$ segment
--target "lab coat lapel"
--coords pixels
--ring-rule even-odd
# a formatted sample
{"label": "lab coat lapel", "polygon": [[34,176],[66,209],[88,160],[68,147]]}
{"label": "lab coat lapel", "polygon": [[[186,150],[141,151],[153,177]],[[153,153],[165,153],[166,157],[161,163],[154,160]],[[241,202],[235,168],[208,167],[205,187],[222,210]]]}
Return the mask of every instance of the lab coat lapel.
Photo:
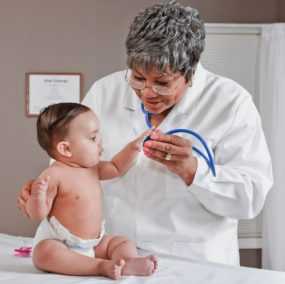
{"label": "lab coat lapel", "polygon": [[138,108],[133,112],[131,117],[133,124],[133,129],[136,135],[137,135],[148,129],[148,127],[145,120],[145,116],[140,107],[136,107]]}
{"label": "lab coat lapel", "polygon": [[[163,121],[160,126],[160,129],[164,132],[168,131],[175,128],[189,128],[189,124],[191,125],[192,118],[195,113],[195,107],[198,100],[199,100],[204,88],[205,84],[206,76],[206,72],[202,65],[199,63],[196,70],[193,80],[192,85],[187,88],[186,92],[179,102],[177,103],[168,115]],[[196,128],[197,126],[192,125],[190,127]]]}

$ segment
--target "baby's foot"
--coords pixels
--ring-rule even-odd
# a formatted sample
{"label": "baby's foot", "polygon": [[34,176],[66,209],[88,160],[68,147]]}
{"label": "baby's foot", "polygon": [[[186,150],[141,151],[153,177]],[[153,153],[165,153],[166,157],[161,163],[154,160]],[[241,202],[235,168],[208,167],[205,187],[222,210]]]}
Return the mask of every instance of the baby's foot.
{"label": "baby's foot", "polygon": [[150,255],[149,256],[132,258],[127,260],[122,272],[122,275],[129,275],[144,276],[148,276],[154,273],[157,268],[157,260],[156,256]]}
{"label": "baby's foot", "polygon": [[120,278],[121,278],[122,274],[122,270],[125,265],[125,261],[121,259],[122,260],[116,261],[118,262],[109,261],[105,263],[104,262],[103,269],[103,276],[106,276],[112,279],[116,280]]}
{"label": "baby's foot", "polygon": [[158,260],[156,256],[152,255],[149,256],[153,262],[154,266],[154,268],[153,272],[155,272],[157,270],[158,266]]}

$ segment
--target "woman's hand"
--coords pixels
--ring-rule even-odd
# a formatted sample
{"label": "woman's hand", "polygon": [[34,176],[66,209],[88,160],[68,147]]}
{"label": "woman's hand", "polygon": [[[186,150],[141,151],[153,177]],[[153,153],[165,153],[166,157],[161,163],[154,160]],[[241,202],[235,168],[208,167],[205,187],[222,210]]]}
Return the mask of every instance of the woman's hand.
{"label": "woman's hand", "polygon": [[197,168],[197,159],[193,156],[192,151],[192,144],[190,140],[174,135],[166,135],[158,130],[153,130],[150,136],[151,140],[145,141],[143,149],[146,156],[165,165],[170,171],[180,176],[187,185],[191,185],[193,181]]}
{"label": "woman's hand", "polygon": [[32,185],[34,181],[35,180],[31,180],[26,183],[26,185],[25,183],[21,189],[19,194],[17,198],[17,206],[21,211],[24,215],[30,218],[30,217],[26,209],[26,206],[27,202],[31,197],[31,193]]}

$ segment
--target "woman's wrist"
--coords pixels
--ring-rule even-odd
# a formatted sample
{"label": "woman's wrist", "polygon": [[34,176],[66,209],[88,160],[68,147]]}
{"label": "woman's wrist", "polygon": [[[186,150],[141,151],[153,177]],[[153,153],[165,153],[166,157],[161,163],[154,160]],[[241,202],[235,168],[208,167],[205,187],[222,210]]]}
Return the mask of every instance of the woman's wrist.
{"label": "woman's wrist", "polygon": [[191,160],[190,167],[186,167],[188,168],[182,173],[181,177],[187,186],[191,185],[193,181],[197,170],[198,164],[197,158],[196,157],[192,157]]}

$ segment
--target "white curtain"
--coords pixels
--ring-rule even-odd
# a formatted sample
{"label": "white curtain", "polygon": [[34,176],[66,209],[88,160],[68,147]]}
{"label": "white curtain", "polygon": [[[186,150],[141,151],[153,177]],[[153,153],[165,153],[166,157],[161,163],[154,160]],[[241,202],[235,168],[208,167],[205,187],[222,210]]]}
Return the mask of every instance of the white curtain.
{"label": "white curtain", "polygon": [[262,28],[261,37],[260,68],[259,84],[260,96],[260,110],[263,121],[264,128],[272,157],[274,177],[274,185],[268,196],[263,213],[263,268],[284,271],[285,271],[285,24],[274,24],[266,25]]}

